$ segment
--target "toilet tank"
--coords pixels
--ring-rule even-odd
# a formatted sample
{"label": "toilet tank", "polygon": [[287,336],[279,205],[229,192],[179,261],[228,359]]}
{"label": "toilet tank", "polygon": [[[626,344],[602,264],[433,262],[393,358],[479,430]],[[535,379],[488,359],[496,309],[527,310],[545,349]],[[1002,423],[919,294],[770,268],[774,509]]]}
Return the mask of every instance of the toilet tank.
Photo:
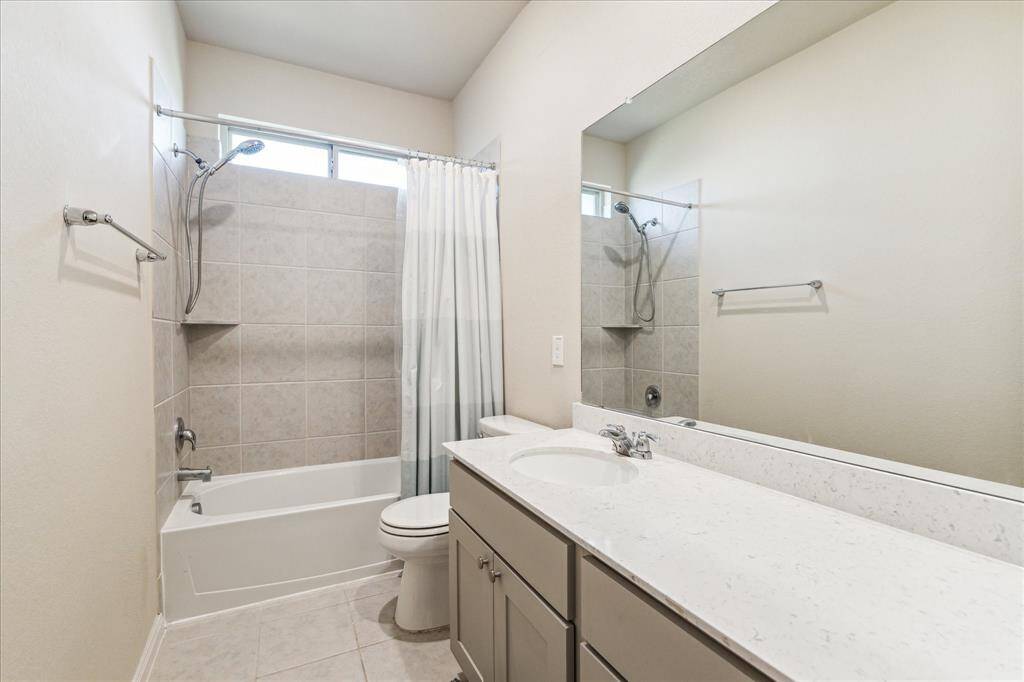
{"label": "toilet tank", "polygon": [[489,437],[513,435],[527,433],[552,430],[552,428],[511,415],[496,415],[478,419],[478,437]]}

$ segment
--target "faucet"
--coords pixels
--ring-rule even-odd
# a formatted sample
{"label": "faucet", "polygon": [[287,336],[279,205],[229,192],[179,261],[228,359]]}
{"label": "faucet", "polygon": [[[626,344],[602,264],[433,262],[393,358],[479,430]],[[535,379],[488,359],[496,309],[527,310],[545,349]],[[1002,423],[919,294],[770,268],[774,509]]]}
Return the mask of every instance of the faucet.
{"label": "faucet", "polygon": [[618,454],[623,456],[647,460],[652,458],[650,447],[651,441],[657,441],[657,437],[645,431],[635,432],[630,438],[623,425],[608,424],[606,428],[600,430],[599,435],[611,439],[614,451]]}
{"label": "faucet", "polygon": [[180,454],[185,442],[189,443],[193,452],[195,451],[197,444],[197,437],[194,431],[185,427],[184,420],[180,417],[176,417],[174,432],[176,452]]}
{"label": "faucet", "polygon": [[208,467],[200,469],[193,468],[181,467],[176,471],[176,477],[179,482],[195,480],[200,480],[204,482],[210,482],[212,478],[213,474],[212,468]]}

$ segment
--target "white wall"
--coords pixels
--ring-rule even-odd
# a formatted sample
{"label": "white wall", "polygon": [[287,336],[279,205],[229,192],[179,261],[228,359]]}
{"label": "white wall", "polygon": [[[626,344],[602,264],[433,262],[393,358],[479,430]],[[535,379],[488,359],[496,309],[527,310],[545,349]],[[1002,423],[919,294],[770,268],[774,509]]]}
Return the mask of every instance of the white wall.
{"label": "white wall", "polygon": [[[455,99],[455,152],[470,156],[498,137],[501,145],[501,231],[506,397],[507,412],[552,425],[567,426],[571,420],[571,402],[580,398],[580,229],[581,131],[607,112],[772,4],[767,1],[719,2],[531,2],[522,12]],[[551,335],[566,336],[565,367],[550,366]]]}
{"label": "white wall", "polygon": [[2,74],[0,247],[2,398],[0,513],[2,517],[2,674],[5,679],[125,679],[131,676],[157,609],[154,479],[153,383],[149,268],[135,263],[135,246],[109,228],[64,230],[60,211],[66,202],[106,211],[145,239],[150,237],[151,166],[150,57],[154,58],[173,91],[181,97],[185,42],[174,2],[84,3],[3,3],[0,13],[0,70]]}
{"label": "white wall", "polygon": [[[1022,4],[986,2],[898,2],[745,81],[629,143],[626,155],[630,190],[652,193],[697,178],[702,180],[701,375],[700,419],[1016,485],[1024,485],[1021,340],[1022,176]],[[710,289],[813,279],[826,282],[820,300],[803,291],[727,297],[721,313]]]}
{"label": "white wall", "polygon": [[[185,102],[189,112],[207,115],[232,115],[282,125],[444,154],[451,153],[453,142],[452,102],[402,91],[232,50],[188,41]],[[189,123],[189,134],[205,137],[217,137],[214,127]]]}

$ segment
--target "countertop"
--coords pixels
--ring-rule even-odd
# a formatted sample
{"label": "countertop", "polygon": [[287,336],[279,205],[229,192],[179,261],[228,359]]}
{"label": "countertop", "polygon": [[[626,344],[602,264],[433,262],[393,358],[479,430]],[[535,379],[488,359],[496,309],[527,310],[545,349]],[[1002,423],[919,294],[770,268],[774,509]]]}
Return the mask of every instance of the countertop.
{"label": "countertop", "polygon": [[564,430],[444,444],[457,460],[741,657],[775,679],[1021,679],[1024,674],[1024,578],[1023,568],[657,454],[650,461],[632,459],[640,474],[628,483],[608,487],[578,488],[540,481],[513,471],[510,462],[517,450],[553,444],[610,451],[609,440],[584,431]]}

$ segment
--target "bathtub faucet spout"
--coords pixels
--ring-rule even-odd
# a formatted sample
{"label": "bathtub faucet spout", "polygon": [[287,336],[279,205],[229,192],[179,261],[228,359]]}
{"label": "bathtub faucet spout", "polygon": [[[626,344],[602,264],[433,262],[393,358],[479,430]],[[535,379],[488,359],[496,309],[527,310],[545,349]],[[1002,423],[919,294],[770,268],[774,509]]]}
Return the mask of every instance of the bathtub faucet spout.
{"label": "bathtub faucet spout", "polygon": [[210,482],[214,473],[210,467],[200,469],[184,468],[178,468],[176,477],[179,482],[185,481],[198,480],[205,482]]}

